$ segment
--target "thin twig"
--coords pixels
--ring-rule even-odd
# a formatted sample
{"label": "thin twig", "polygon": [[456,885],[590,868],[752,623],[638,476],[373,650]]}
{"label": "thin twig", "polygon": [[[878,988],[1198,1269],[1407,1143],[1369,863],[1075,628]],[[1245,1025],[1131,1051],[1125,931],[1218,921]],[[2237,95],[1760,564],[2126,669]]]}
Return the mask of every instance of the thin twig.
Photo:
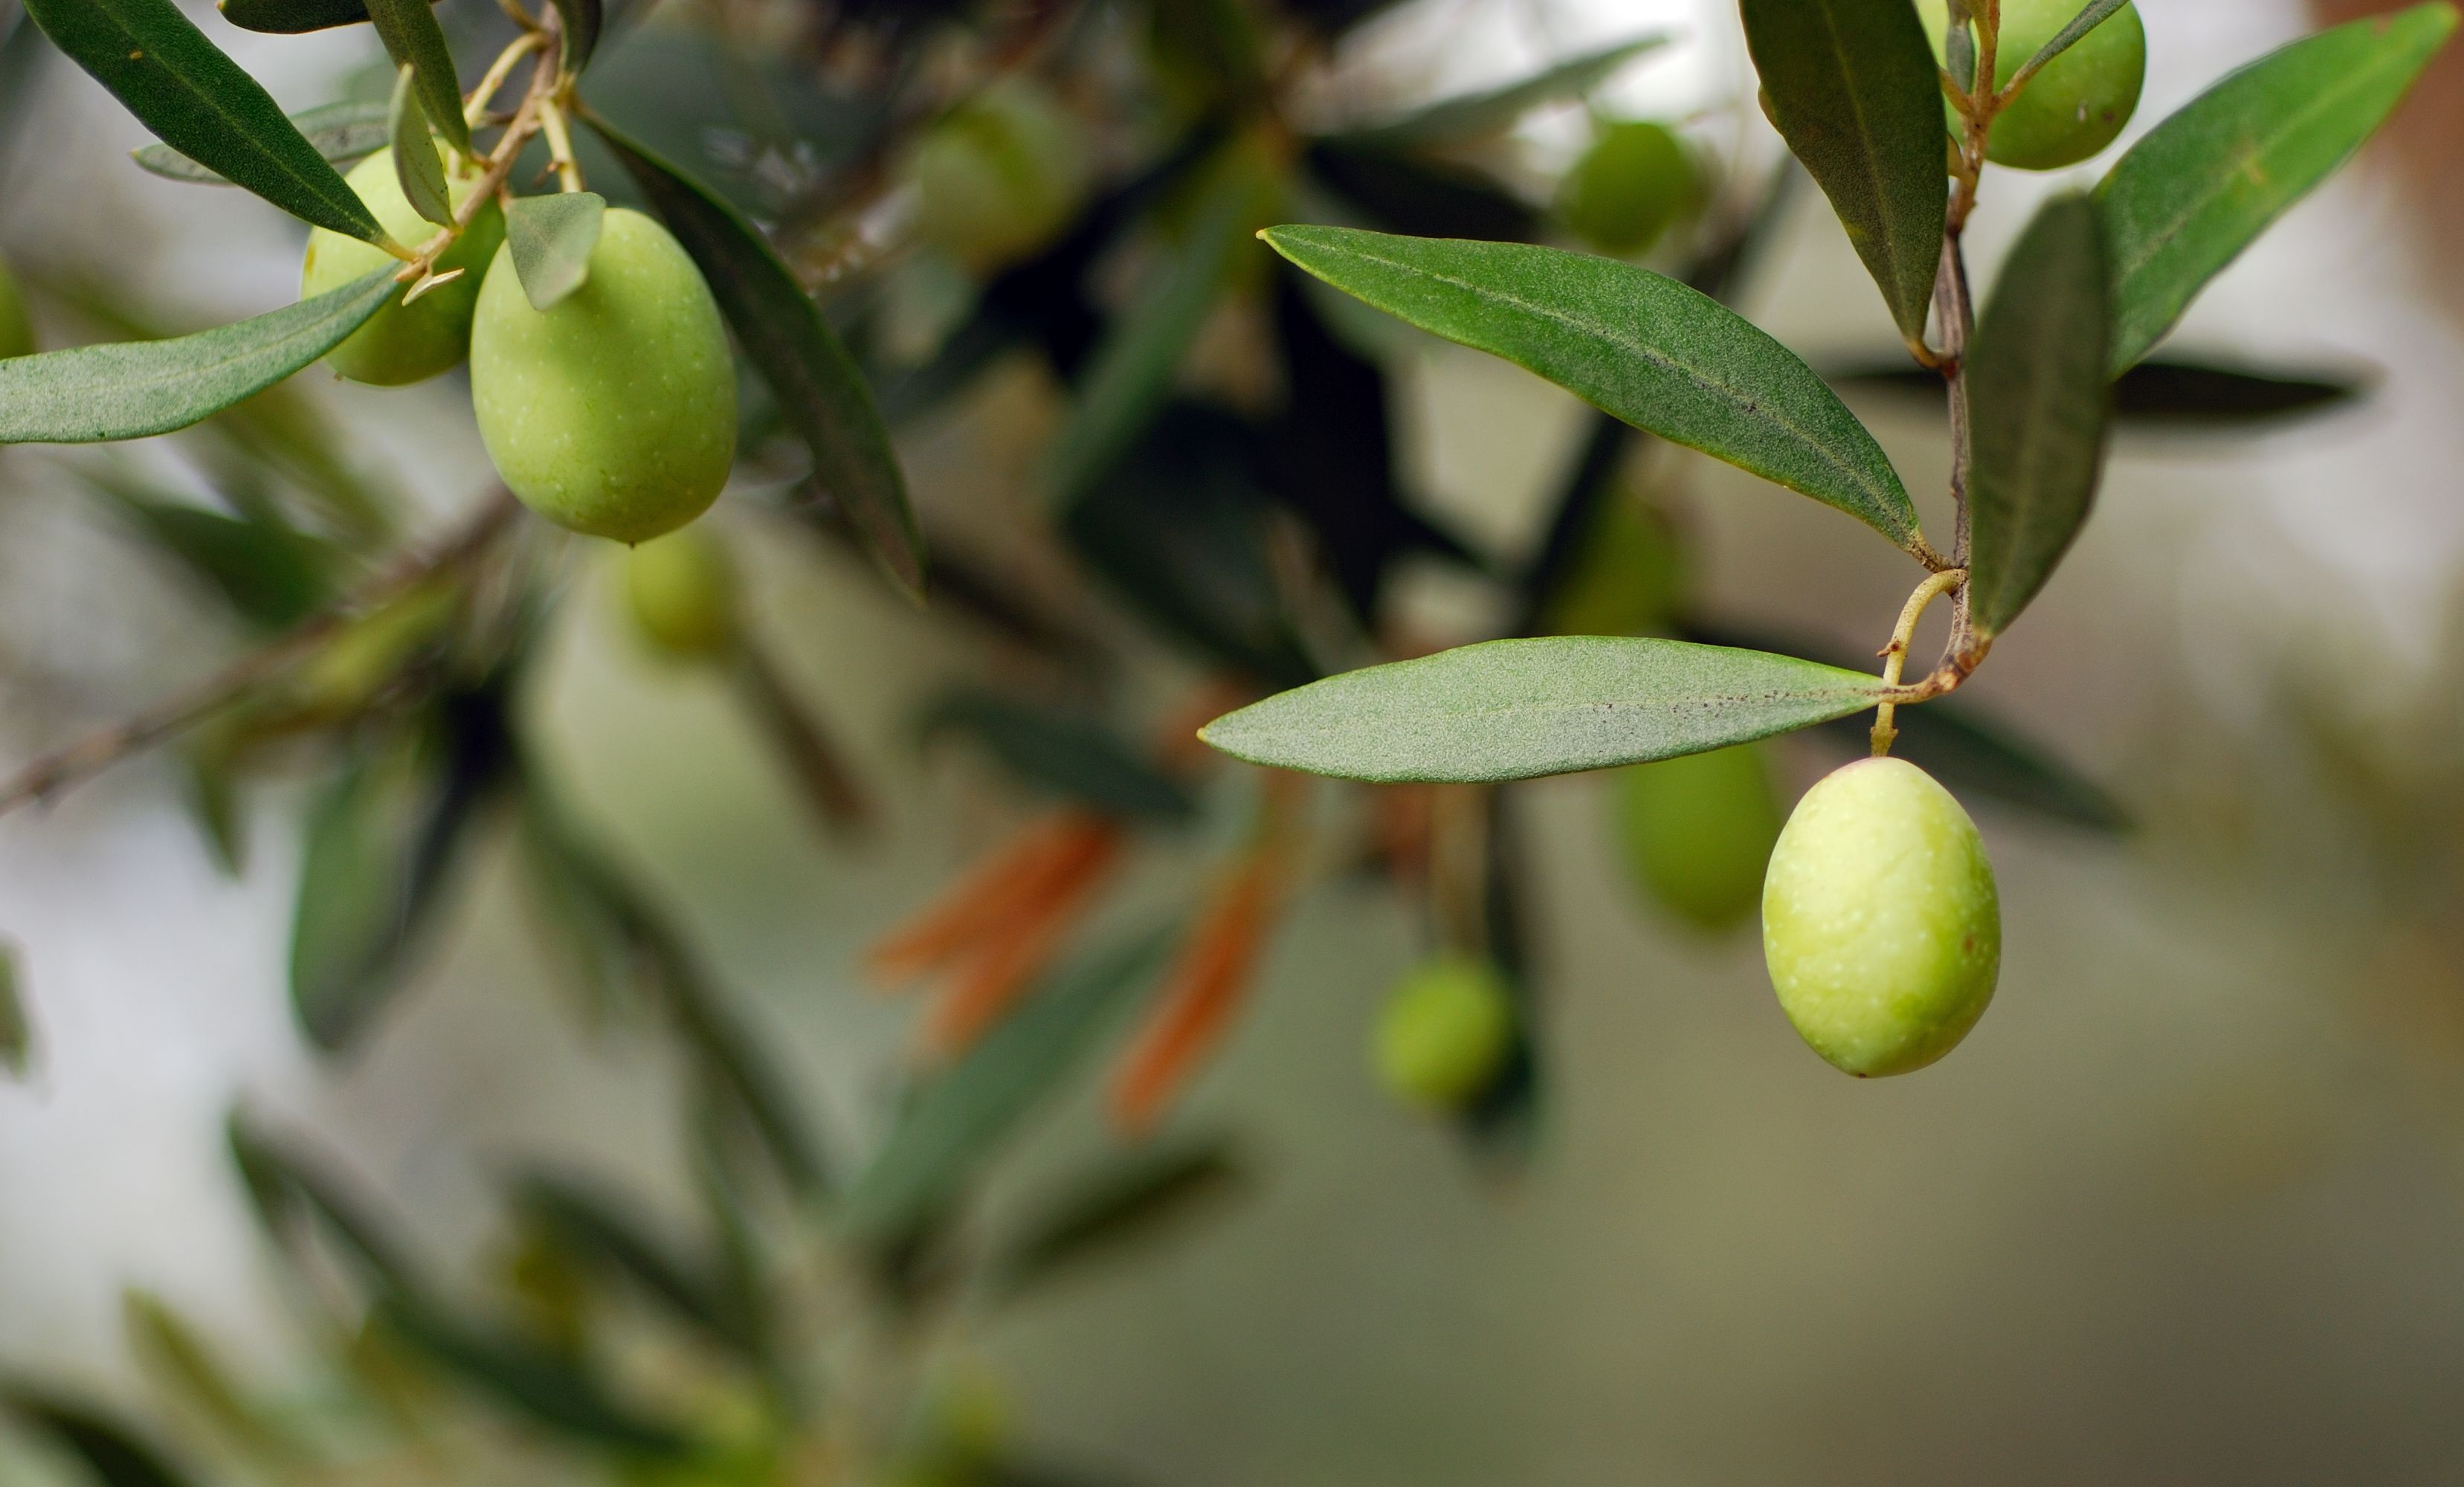
{"label": "thin twig", "polygon": [[489,547],[519,508],[510,493],[499,489],[463,527],[435,548],[406,553],[378,572],[345,601],[320,612],[192,687],[142,712],[33,760],[0,788],[0,815],[56,795],[130,756],[206,719],[310,655],[352,621],[407,593],[432,577],[471,561]]}

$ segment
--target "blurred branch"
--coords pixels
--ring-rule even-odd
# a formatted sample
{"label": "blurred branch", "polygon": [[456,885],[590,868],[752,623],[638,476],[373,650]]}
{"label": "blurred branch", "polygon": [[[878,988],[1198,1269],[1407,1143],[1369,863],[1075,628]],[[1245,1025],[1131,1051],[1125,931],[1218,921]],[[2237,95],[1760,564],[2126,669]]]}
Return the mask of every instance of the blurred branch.
{"label": "blurred branch", "polygon": [[509,492],[499,489],[455,532],[435,547],[404,553],[340,602],[315,615],[190,688],[140,713],[33,760],[0,787],[0,816],[36,800],[47,800],[128,757],[200,722],[306,657],[355,619],[397,598],[434,576],[460,567],[488,550],[519,507]]}

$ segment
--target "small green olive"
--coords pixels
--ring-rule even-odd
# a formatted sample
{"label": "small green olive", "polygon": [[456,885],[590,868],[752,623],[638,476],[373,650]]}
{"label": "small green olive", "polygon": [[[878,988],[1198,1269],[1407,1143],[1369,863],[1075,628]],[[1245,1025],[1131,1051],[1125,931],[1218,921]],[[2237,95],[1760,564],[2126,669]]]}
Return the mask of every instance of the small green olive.
{"label": "small green olive", "polygon": [[625,558],[625,594],[634,628],[654,651],[677,660],[703,659],[723,655],[733,646],[737,633],[734,568],[724,545],[698,524],[631,548]]}
{"label": "small green olive", "polygon": [[994,271],[1041,248],[1065,227],[1090,185],[1090,152],[1082,124],[1046,89],[1016,77],[954,109],[920,141],[906,163],[915,192],[918,235],[979,273]]}
{"label": "small green olive", "polygon": [[1749,915],[1760,898],[1767,864],[1783,826],[1782,816],[1763,750],[1747,744],[1620,770],[1618,818],[1627,862],[1639,884],[1666,909],[1702,929],[1727,929]]}
{"label": "small green olive", "polygon": [[1569,230],[1599,251],[1631,257],[1648,251],[1671,227],[1697,208],[1701,190],[1697,165],[1684,144],[1668,127],[1653,122],[1632,121],[1609,125],[1570,170],[1561,183],[1556,211]]}
{"label": "small green olive", "polygon": [[31,322],[18,286],[5,260],[0,260],[0,359],[33,354],[37,348]]}
{"label": "small green olive", "polygon": [[[2146,53],[2145,27],[2134,6],[2125,5],[2036,74],[1992,125],[1986,139],[1989,161],[2019,169],[2049,170],[2076,164],[2098,154],[2117,138],[2135,111],[2145,78]],[[2078,0],[2001,0],[1994,85],[2002,86],[2079,12]],[[1938,59],[1946,58],[1948,25],[1947,0],[1915,0]],[[1960,124],[1953,111],[1949,125],[1955,134]]]}
{"label": "small green olive", "polygon": [[[326,357],[329,366],[346,379],[380,385],[400,385],[426,380],[462,362],[468,351],[473,317],[485,275],[503,237],[502,212],[493,202],[480,209],[461,238],[437,262],[439,272],[463,271],[460,277],[438,286],[410,303],[391,302]],[[396,264],[391,255],[364,241],[319,228],[310,232],[302,269],[300,295],[305,299],[341,287],[378,268]],[[389,148],[363,161],[344,178],[388,233],[400,243],[415,245],[432,237],[438,229],[419,216],[402,193]],[[475,166],[448,164],[449,196],[457,209],[467,201],[480,175]]]}
{"label": "small green olive", "polygon": [[1620,490],[1605,501],[1584,536],[1579,552],[1548,601],[1542,623],[1551,634],[1618,636],[1657,633],[1668,629],[1684,607],[1688,580],[1686,550],[1664,512],[1632,492]]}
{"label": "small green olive", "polygon": [[1867,758],[1841,768],[1815,786],[1797,805],[1771,856],[1764,892],[1764,944],[1770,974],[1785,1013],[1808,1044],[1834,1065],[1859,1078],[1906,1073],[1942,1058],[1967,1035],[1991,1000],[1998,973],[2001,937],[1997,888],[1977,830],[1959,802],[1925,772],[1896,758]]}
{"label": "small green olive", "polygon": [[1438,1112],[1455,1109],[1485,1091],[1513,1047],[1515,1018],[1503,973],[1486,959],[1448,954],[1433,957],[1411,971],[1396,985],[1379,1016],[1372,1050],[1374,1065],[1382,1084],[1397,1101]]}
{"label": "small green olive", "polygon": [[727,480],[734,459],[737,425],[735,376],[724,326],[711,291],[689,255],[662,225],[637,211],[608,209],[584,284],[544,312],[532,307],[503,249],[481,290],[472,333],[472,389],[479,431],[501,479],[533,511],[574,531],[639,543],[681,527],[708,509]]}

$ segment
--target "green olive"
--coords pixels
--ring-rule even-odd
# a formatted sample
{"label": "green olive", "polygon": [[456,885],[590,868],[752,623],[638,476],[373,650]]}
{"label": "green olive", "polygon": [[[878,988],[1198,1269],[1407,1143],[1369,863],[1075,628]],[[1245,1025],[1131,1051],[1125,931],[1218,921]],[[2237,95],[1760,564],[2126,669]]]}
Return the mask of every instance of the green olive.
{"label": "green olive", "polygon": [[1449,954],[1434,957],[1406,973],[1391,993],[1376,1024],[1372,1055],[1380,1082],[1399,1101],[1420,1108],[1442,1111],[1458,1108],[1485,1090],[1504,1063],[1514,1043],[1514,1014],[1503,973],[1486,959]]}
{"label": "green olive", "polygon": [[18,286],[5,260],[0,260],[0,359],[33,354],[37,348],[31,322]]}
{"label": "green olive", "polygon": [[1622,489],[1606,500],[1584,535],[1578,554],[1548,600],[1542,623],[1551,634],[1620,636],[1661,632],[1669,628],[1685,605],[1688,558],[1679,534],[1661,509]]}
{"label": "green olive", "polygon": [[1607,127],[1561,182],[1556,212],[1568,229],[1601,252],[1632,257],[1649,250],[1668,229],[1700,205],[1700,183],[1696,164],[1683,142],[1670,129],[1654,122],[1628,121]]}
{"label": "green olive", "polygon": [[733,466],[737,426],[735,375],[723,322],[712,294],[691,258],[663,226],[635,210],[608,209],[584,284],[544,312],[532,307],[503,249],[481,290],[472,334],[472,390],[481,437],[505,485],[535,512],[572,530],[631,543],[648,540],[689,523],[715,500]]}
{"label": "green olive", "polygon": [[[2117,138],[2135,111],[2145,78],[2146,52],[2144,25],[2134,6],[2125,5],[2036,74],[1994,122],[1987,136],[1988,160],[2019,169],[2049,170],[2076,164],[2098,154]],[[1999,88],[2080,11],[2079,0],[2001,0],[1994,83]],[[1915,0],[1938,59],[1946,58],[1948,27],[1947,0]],[[1954,134],[1961,127],[1954,111],[1949,120]]]}
{"label": "green olive", "polygon": [[[440,273],[462,269],[461,276],[432,289],[411,303],[390,302],[325,358],[337,373],[355,382],[398,386],[429,379],[463,361],[469,347],[473,311],[487,272],[503,237],[502,211],[492,202],[476,214],[463,235],[437,262]],[[372,244],[319,228],[311,230],[303,262],[300,293],[303,299],[337,289],[396,260]],[[389,235],[403,244],[419,244],[439,230],[418,215],[402,193],[389,148],[362,161],[345,178]],[[448,164],[449,196],[458,210],[477,183],[478,169],[462,163],[466,169]]]}
{"label": "green olive", "polygon": [[1833,1065],[1859,1077],[1892,1076],[1921,1067],[1944,1056],[1967,1035],[1991,1000],[1999,968],[2000,924],[1997,888],[1978,831],[1957,800],[1926,773],[1898,758],[1866,758],[1839,769],[1807,792],[1782,832],[1770,863],[1763,900],[1765,958],[1781,1005],[1802,1038]]}
{"label": "green olive", "polygon": [[696,525],[632,548],[625,557],[625,593],[634,628],[655,652],[676,659],[704,659],[723,655],[733,646],[737,633],[733,564],[724,546],[702,526]]}
{"label": "green olive", "polygon": [[1046,89],[1017,77],[955,108],[919,142],[906,164],[915,192],[918,235],[980,273],[996,270],[1041,248],[1066,226],[1089,188],[1090,151],[1082,124]]}
{"label": "green olive", "polygon": [[1618,818],[1627,862],[1638,883],[1666,909],[1700,929],[1716,931],[1730,928],[1750,914],[1761,895],[1766,866],[1784,822],[1763,750],[1745,745],[1620,770]]}

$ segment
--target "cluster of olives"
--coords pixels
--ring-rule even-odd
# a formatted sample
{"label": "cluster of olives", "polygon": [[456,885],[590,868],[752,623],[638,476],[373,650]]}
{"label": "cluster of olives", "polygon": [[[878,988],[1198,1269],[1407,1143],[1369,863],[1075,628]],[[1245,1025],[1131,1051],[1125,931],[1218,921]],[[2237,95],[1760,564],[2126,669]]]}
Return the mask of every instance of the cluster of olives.
{"label": "cluster of olives", "polygon": [[[499,207],[491,201],[435,266],[461,273],[414,299],[389,303],[327,357],[341,377],[384,386],[421,382],[469,359],[474,413],[482,439],[505,486],[540,515],[577,531],[634,544],[674,530],[698,517],[715,500],[734,464],[737,424],[735,376],[721,315],[698,269],[670,232],[652,218],[625,208],[607,210],[582,286],[542,311],[532,305],[512,267]],[[311,232],[302,273],[302,297],[328,292],[393,261],[382,249],[319,228]],[[357,165],[346,179],[390,235],[414,244],[433,232],[402,194],[389,150]],[[468,162],[449,166],[449,192],[459,209],[478,182]]]}

